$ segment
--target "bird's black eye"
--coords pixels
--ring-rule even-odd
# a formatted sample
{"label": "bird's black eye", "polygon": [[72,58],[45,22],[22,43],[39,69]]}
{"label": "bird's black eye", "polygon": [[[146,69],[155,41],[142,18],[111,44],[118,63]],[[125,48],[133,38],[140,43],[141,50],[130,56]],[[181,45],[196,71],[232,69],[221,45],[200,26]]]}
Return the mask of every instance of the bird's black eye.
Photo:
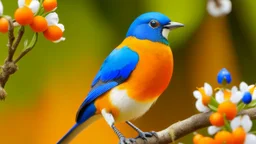
{"label": "bird's black eye", "polygon": [[155,20],[151,20],[149,23],[149,24],[152,28],[156,28],[161,25],[160,24],[159,22]]}

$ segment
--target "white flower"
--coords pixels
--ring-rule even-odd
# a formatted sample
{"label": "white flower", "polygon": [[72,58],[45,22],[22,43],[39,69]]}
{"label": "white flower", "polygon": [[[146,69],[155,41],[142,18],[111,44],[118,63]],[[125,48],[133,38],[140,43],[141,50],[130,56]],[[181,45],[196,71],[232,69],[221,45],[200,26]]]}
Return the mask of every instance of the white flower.
{"label": "white flower", "polygon": [[252,96],[252,100],[255,100],[256,98],[256,88],[254,88]]}
{"label": "white flower", "polygon": [[248,86],[245,82],[241,82],[239,88],[240,86],[240,90],[242,94],[242,96],[243,96],[245,92],[250,92],[252,96],[252,100],[255,100],[256,98],[256,92],[255,85],[252,85]]}
{"label": "white flower", "polygon": [[213,17],[217,17],[225,15],[231,12],[232,6],[232,4],[230,0],[218,0],[218,4],[217,5],[216,0],[208,0],[207,9],[210,15],[215,16]]}
{"label": "white flower", "polygon": [[[64,25],[59,23],[59,18],[57,13],[55,12],[49,14],[45,17],[48,24],[48,26],[54,26],[52,25],[59,27],[62,31],[63,33],[65,30]],[[59,41],[64,41],[65,39],[66,38],[62,37],[58,40],[54,41],[56,43],[61,42]]]}
{"label": "white flower", "polygon": [[0,1],[0,16],[4,15],[3,14],[3,5],[1,1],[1,0]]}
{"label": "white flower", "polygon": [[39,0],[18,0],[18,4],[19,8],[24,7],[24,6],[28,7],[33,11],[31,12],[35,13],[39,10],[40,6],[40,4]]}
{"label": "white flower", "polygon": [[[256,99],[256,88],[255,88],[255,85],[250,85],[249,87],[245,82],[242,82],[240,85],[242,84],[244,90],[243,92],[248,92],[249,91],[252,94],[252,100],[255,100]],[[243,84],[242,83],[243,83]]]}
{"label": "white flower", "polygon": [[249,90],[249,86],[244,82],[241,82],[239,86],[241,92],[243,93],[248,91]]}
{"label": "white flower", "polygon": [[203,88],[200,88],[200,89],[193,92],[194,97],[197,99],[196,106],[196,108],[199,110],[197,111],[203,112],[207,112],[211,110],[206,106],[204,105],[202,99],[203,101],[203,97],[211,97],[213,92],[212,87],[207,83],[205,83]]}
{"label": "white flower", "polygon": [[216,133],[220,130],[221,130],[221,127],[214,126],[210,126],[209,128],[208,126],[208,132],[210,135],[214,135]]}
{"label": "white flower", "polygon": [[219,104],[223,102],[228,99],[229,100],[233,103],[237,104],[242,98],[242,93],[239,91],[238,91],[237,87],[233,86],[235,87],[232,87],[231,91],[227,90],[225,91],[229,91],[226,93],[231,93],[230,97],[226,96],[225,98],[224,94],[225,93],[221,90],[218,91],[215,96],[216,100]]}
{"label": "white flower", "polygon": [[238,89],[235,85],[233,88],[232,86],[231,93],[231,98],[230,99],[233,103],[238,104],[236,103],[240,102],[241,98],[242,100],[243,95],[241,91],[238,91]]}
{"label": "white flower", "polygon": [[246,136],[244,144],[255,144],[256,142],[256,136],[248,132],[251,130],[253,123],[252,125],[252,121],[251,121],[249,116],[248,115],[244,115],[242,116],[238,116],[231,121],[231,126],[232,130],[234,130],[239,127],[241,127],[245,130],[246,134]]}
{"label": "white flower", "polygon": [[255,144],[256,142],[256,136],[254,134],[248,133],[246,136],[244,144]]}

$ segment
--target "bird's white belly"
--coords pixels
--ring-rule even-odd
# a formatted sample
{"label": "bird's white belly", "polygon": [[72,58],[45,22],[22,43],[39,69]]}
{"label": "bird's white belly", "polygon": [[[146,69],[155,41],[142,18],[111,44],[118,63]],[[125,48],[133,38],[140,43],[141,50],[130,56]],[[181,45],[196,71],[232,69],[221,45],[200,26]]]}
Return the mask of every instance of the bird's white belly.
{"label": "bird's white belly", "polygon": [[121,122],[119,121],[125,121],[138,118],[148,111],[149,109],[156,100],[156,99],[150,102],[144,102],[146,103],[136,101],[130,98],[128,95],[126,90],[120,90],[117,88],[113,88],[110,92],[110,100],[113,106],[115,106],[119,111],[119,112],[118,116],[115,117],[115,121]]}

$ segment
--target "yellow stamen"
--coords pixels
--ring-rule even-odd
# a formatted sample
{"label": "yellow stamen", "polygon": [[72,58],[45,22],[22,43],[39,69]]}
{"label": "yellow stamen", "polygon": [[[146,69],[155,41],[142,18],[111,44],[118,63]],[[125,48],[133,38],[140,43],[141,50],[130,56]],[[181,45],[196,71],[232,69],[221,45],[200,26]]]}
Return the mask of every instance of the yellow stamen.
{"label": "yellow stamen", "polygon": [[214,89],[214,91],[218,91],[222,89],[218,87]]}
{"label": "yellow stamen", "polygon": [[25,0],[25,5],[28,6],[29,6],[32,0]]}
{"label": "yellow stamen", "polygon": [[253,87],[249,89],[249,91],[252,95],[253,94],[255,87],[254,85]]}
{"label": "yellow stamen", "polygon": [[211,100],[211,96],[206,95],[205,90],[202,88],[198,88],[198,89],[202,96],[202,102],[206,107],[210,102]]}
{"label": "yellow stamen", "polygon": [[224,90],[224,98],[225,100],[229,100],[231,96],[231,92],[230,91]]}

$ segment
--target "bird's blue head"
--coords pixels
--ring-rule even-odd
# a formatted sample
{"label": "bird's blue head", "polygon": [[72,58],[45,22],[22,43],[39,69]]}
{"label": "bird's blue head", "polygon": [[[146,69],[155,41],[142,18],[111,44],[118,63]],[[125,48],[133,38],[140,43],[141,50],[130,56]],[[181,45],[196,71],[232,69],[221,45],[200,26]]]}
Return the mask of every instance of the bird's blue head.
{"label": "bird's blue head", "polygon": [[149,13],[145,13],[136,18],[132,24],[131,25],[126,35],[126,37],[132,36],[142,40],[146,39],[154,42],[159,42],[163,43],[167,45],[169,44],[167,38],[168,40],[168,35],[170,31],[171,30],[175,28],[181,27],[185,26],[183,24],[175,22],[173,22],[166,16],[165,15],[158,12],[147,12]]}

